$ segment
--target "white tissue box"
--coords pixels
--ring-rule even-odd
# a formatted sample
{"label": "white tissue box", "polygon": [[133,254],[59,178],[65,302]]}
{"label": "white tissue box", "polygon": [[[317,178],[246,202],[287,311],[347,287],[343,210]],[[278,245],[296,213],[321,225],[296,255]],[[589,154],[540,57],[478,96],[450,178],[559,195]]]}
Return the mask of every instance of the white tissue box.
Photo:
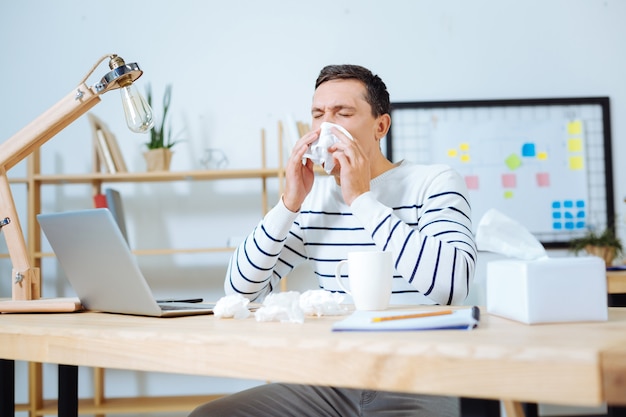
{"label": "white tissue box", "polygon": [[518,260],[502,260],[487,262],[487,311],[492,314],[529,324],[557,322],[606,321],[608,315],[606,273],[604,261],[597,257],[581,257],[559,258],[530,261]]}

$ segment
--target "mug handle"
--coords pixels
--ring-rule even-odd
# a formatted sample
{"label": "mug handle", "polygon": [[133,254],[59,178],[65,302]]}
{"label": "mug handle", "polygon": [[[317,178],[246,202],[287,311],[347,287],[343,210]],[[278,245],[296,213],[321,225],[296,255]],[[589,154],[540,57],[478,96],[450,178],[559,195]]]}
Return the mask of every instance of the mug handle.
{"label": "mug handle", "polygon": [[352,295],[350,291],[344,286],[341,276],[341,270],[344,265],[348,263],[348,261],[347,260],[343,260],[338,263],[336,268],[335,277],[339,285],[348,295]]}

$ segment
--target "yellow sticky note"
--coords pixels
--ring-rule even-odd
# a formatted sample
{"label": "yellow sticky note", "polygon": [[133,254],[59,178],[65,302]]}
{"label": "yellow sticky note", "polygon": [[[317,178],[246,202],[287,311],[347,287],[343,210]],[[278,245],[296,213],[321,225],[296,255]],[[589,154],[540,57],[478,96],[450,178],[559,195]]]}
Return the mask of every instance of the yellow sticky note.
{"label": "yellow sticky note", "polygon": [[452,148],[453,149],[449,149],[447,153],[448,157],[453,158],[454,158],[458,155],[457,150]]}
{"label": "yellow sticky note", "polygon": [[568,123],[567,128],[569,134],[572,135],[578,135],[582,134],[582,129],[583,125],[581,120],[576,120]]}
{"label": "yellow sticky note", "polygon": [[470,159],[470,155],[466,154],[462,154],[460,158],[461,162],[465,163],[469,163],[471,158]]}
{"label": "yellow sticky note", "polygon": [[572,170],[582,170],[584,167],[584,161],[582,156],[571,156],[569,159],[569,168]]}
{"label": "yellow sticky note", "polygon": [[509,199],[513,198],[513,191],[507,190],[506,190],[503,195],[504,199]]}
{"label": "yellow sticky note", "polygon": [[567,147],[569,152],[582,152],[583,148],[582,138],[570,138],[567,143]]}
{"label": "yellow sticky note", "polygon": [[470,147],[469,143],[461,143],[459,147],[461,151],[467,152],[468,150],[469,152]]}
{"label": "yellow sticky note", "polygon": [[548,155],[547,152],[543,151],[537,153],[537,159],[540,160],[546,160],[548,159]]}

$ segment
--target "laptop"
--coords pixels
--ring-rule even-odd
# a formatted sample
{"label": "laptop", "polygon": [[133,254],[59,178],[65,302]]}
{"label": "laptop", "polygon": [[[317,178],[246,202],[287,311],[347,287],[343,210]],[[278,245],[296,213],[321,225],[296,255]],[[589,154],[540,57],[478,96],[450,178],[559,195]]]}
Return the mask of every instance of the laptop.
{"label": "laptop", "polygon": [[108,209],[103,208],[47,214],[39,214],[37,218],[43,231],[71,285],[85,309],[111,313],[163,317],[183,316],[213,313],[214,304],[190,302],[176,302],[172,300],[157,302],[130,249],[112,214]]}

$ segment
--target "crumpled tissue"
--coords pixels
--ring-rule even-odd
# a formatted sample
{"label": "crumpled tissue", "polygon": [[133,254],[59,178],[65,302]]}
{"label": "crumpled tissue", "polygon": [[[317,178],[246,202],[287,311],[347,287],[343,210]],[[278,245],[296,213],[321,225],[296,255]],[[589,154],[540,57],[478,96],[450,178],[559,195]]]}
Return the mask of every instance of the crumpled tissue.
{"label": "crumpled tissue", "polygon": [[305,315],[321,317],[322,316],[330,316],[347,314],[348,310],[346,305],[341,304],[344,299],[343,295],[339,293],[335,293],[323,290],[309,290],[301,294],[299,304]]}
{"label": "crumpled tissue", "polygon": [[275,321],[297,323],[304,323],[304,314],[299,305],[300,292],[294,291],[287,291],[289,292],[270,293],[264,300],[262,305],[255,313],[256,320],[260,322],[265,321]]}
{"label": "crumpled tissue", "polygon": [[338,293],[333,293],[323,290],[309,290],[301,294],[297,291],[270,293],[265,299],[262,306],[255,313],[255,317],[257,321],[275,321],[297,323],[304,323],[304,316],[330,316],[348,314],[348,306],[341,304],[345,296]]}
{"label": "crumpled tissue", "polygon": [[240,294],[232,294],[220,298],[213,309],[215,317],[220,318],[227,318],[244,319],[250,316],[250,312],[247,307],[250,301]]}
{"label": "crumpled tissue", "polygon": [[352,140],[354,139],[349,132],[343,127],[337,124],[327,122],[323,122],[320,127],[321,130],[319,138],[311,144],[308,152],[304,154],[303,159],[311,159],[315,164],[322,165],[326,173],[330,174],[335,164],[331,154],[328,152],[328,148],[339,140],[331,131],[332,127],[335,127],[347,136]]}
{"label": "crumpled tissue", "polygon": [[534,260],[547,259],[548,256],[542,244],[522,225],[495,209],[490,209],[483,216],[479,222],[475,236],[477,246],[479,250],[497,253],[510,257],[525,260]]}

